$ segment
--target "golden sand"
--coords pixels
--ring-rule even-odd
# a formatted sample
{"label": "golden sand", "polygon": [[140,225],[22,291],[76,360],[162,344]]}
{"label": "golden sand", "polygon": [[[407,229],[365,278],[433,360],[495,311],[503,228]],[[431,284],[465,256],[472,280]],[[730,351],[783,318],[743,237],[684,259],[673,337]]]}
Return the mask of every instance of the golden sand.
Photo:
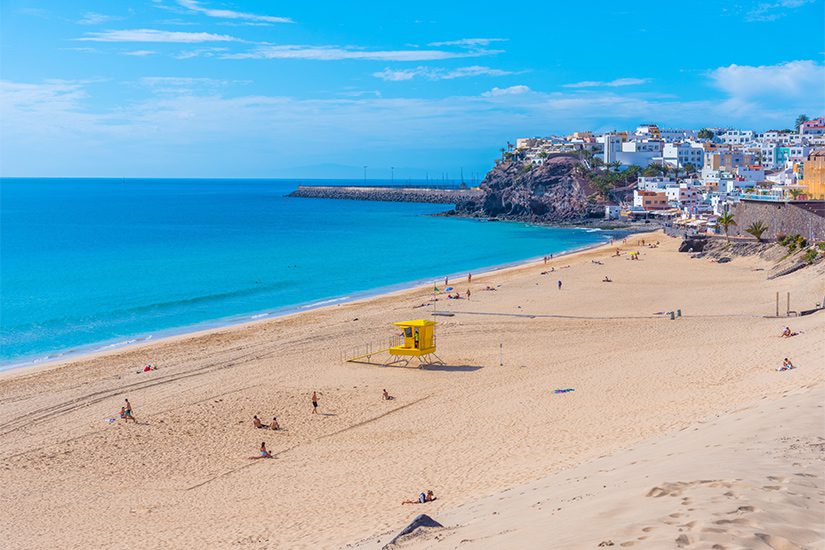
{"label": "golden sand", "polygon": [[[439,300],[438,308],[456,315],[438,318],[438,353],[448,366],[418,369],[342,363],[341,351],[393,335],[391,322],[427,315],[428,287],[277,319],[181,337],[58,364],[0,374],[0,539],[7,548],[34,548],[55,545],[65,548],[336,548],[402,527],[420,512],[454,518],[459,507],[516,486],[544,478],[717,415],[795,392],[812,392],[823,386],[825,318],[822,313],[790,320],[773,319],[775,292],[790,292],[797,308],[812,307],[825,296],[825,275],[814,267],[768,282],[763,260],[742,257],[723,265],[677,253],[678,242],[657,234],[659,249],[622,245],[623,251],[641,251],[640,262],[612,256],[613,246],[472,278],[472,300]],[[119,411],[125,397],[133,404],[138,424],[105,421]],[[284,430],[276,432],[253,429],[251,419],[256,414],[266,422],[276,415]],[[425,507],[399,504],[431,488],[439,498]],[[250,460],[264,440],[275,459]],[[804,334],[788,339],[778,337],[787,323]],[[791,357],[798,369],[775,372],[784,357]],[[311,414],[310,394],[318,391],[320,415]],[[660,313],[678,308],[685,316],[672,322]],[[150,373],[136,373],[149,360],[160,368]],[[384,387],[396,398],[388,402],[380,398]],[[574,393],[553,394],[559,388],[575,388]],[[467,283],[454,284],[464,294]]]}

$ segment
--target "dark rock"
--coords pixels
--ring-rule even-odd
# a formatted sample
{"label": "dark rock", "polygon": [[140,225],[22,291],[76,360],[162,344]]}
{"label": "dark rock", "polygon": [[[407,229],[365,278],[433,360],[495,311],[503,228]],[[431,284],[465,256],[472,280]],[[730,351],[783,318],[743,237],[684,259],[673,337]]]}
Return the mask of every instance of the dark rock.
{"label": "dark rock", "polygon": [[386,545],[382,548],[387,549],[391,548],[403,537],[408,536],[413,534],[420,529],[425,529],[442,528],[443,526],[426,514],[422,514],[418,516]]}
{"label": "dark rock", "polygon": [[680,245],[678,252],[703,252],[705,246],[707,242],[707,238],[691,238],[689,239],[685,239]]}

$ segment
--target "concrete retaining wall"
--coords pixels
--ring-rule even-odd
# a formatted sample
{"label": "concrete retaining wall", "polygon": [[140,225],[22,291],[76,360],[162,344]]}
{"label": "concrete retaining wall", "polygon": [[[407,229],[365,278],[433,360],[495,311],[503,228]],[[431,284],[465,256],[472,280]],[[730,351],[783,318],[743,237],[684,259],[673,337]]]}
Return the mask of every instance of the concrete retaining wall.
{"label": "concrete retaining wall", "polygon": [[812,201],[798,202],[775,202],[743,200],[732,209],[733,218],[738,225],[730,227],[729,232],[731,236],[739,235],[748,236],[745,230],[754,222],[761,221],[767,225],[768,229],[763,236],[764,240],[773,240],[779,235],[792,235],[799,234],[811,241],[820,242],[825,241],[825,218],[818,213],[825,204]]}

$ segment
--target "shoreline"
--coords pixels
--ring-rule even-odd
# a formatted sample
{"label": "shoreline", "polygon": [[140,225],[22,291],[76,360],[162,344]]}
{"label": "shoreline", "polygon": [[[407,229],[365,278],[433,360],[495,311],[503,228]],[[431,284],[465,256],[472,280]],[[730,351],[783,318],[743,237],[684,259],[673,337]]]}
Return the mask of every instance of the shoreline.
{"label": "shoreline", "polygon": [[[22,360],[0,361],[0,381],[12,373],[21,373],[57,367],[76,362],[125,351],[192,337],[197,337],[228,330],[241,330],[255,325],[344,305],[357,304],[380,298],[417,291],[433,283],[429,280],[417,280],[350,293],[346,296],[337,296],[266,310],[204,321],[196,324],[133,335],[115,339],[81,346],[77,349],[50,351],[45,356]],[[479,268],[472,276],[481,277],[503,273],[516,269],[526,268],[542,261],[544,257],[532,257],[523,260]],[[611,245],[609,241],[582,246],[552,254],[554,258],[567,257]],[[604,233],[608,235],[616,234],[615,238],[624,238],[647,233],[577,227],[585,231]],[[446,274],[450,279],[466,277],[466,273]],[[505,223],[527,223],[508,219]]]}

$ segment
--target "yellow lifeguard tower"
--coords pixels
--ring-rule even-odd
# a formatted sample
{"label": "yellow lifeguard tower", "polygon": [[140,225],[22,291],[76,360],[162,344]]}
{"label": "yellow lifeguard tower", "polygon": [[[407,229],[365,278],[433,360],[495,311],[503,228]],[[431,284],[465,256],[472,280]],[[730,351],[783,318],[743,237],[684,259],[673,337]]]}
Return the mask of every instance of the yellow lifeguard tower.
{"label": "yellow lifeguard tower", "polygon": [[382,349],[378,346],[368,346],[367,353],[347,359],[348,362],[371,362],[371,356],[386,353],[391,357],[383,365],[398,365],[407,366],[413,358],[417,358],[421,365],[444,364],[436,354],[435,322],[421,319],[416,320],[406,321],[393,323],[393,326],[401,328],[400,335],[392,337],[387,348]]}

